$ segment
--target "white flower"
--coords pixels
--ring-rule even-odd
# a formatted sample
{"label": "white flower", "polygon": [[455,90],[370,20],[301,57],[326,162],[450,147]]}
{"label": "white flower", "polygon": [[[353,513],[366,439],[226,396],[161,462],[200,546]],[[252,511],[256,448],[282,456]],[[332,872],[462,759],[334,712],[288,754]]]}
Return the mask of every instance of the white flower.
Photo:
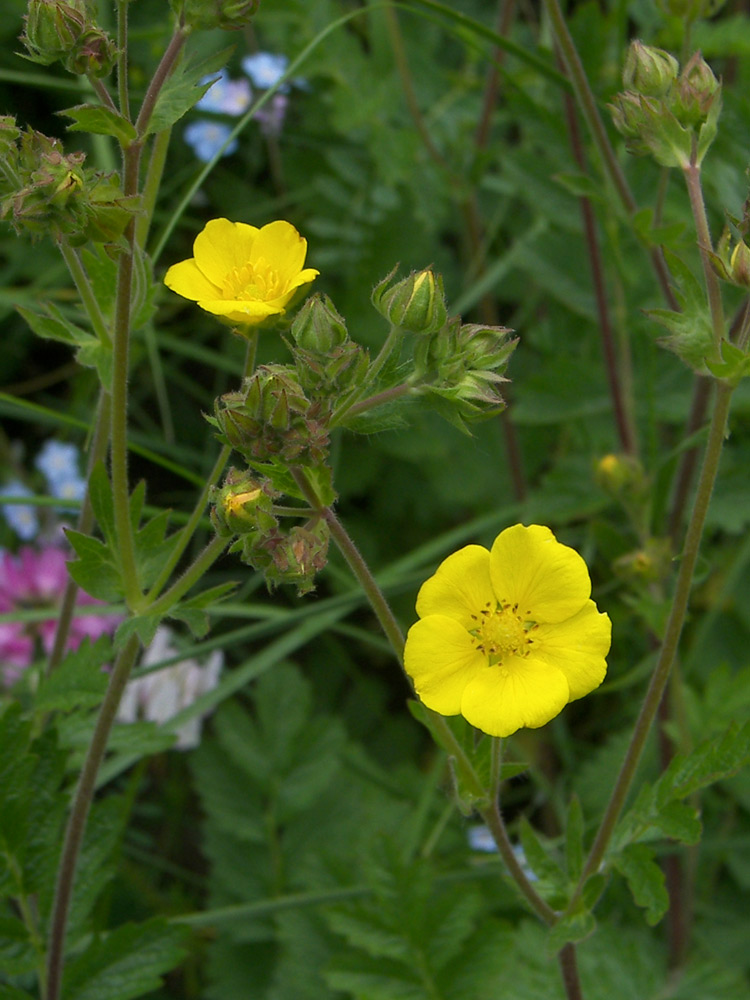
{"label": "white flower", "polygon": [[[141,719],[165,725],[180,712],[194,703],[198,697],[216,687],[223,667],[223,653],[215,650],[203,665],[193,659],[186,659],[131,681],[127,685],[118,710],[118,721],[128,723]],[[140,667],[148,667],[179,656],[179,651],[171,645],[174,635],[171,629],[161,625],[144,655]],[[185,750],[195,747],[200,743],[202,716],[196,716],[176,729],[176,748]]]}

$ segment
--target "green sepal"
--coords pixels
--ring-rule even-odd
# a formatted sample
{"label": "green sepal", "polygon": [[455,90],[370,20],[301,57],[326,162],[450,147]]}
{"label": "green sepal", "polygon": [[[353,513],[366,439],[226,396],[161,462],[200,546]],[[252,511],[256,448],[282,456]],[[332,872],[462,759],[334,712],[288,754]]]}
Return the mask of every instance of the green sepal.
{"label": "green sepal", "polygon": [[138,137],[134,125],[118,112],[112,109],[98,105],[88,104],[82,104],[57,112],[73,119],[73,124],[67,126],[68,131],[82,131],[96,134],[109,135],[117,139],[121,146],[128,146]]}

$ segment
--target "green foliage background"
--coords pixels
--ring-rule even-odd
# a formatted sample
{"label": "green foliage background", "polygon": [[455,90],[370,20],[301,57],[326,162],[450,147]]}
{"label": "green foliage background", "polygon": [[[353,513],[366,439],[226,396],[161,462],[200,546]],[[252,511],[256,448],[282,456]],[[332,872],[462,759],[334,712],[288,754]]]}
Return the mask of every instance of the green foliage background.
{"label": "green foliage background", "polygon": [[[505,54],[486,145],[475,142],[493,44],[482,34],[496,16],[481,0],[462,0],[449,9],[415,2],[397,6],[398,38],[382,4],[357,5],[341,0],[264,2],[252,28],[232,36],[212,31],[190,39],[191,59],[210,59],[231,43],[230,75],[254,48],[295,56],[315,42],[300,68],[282,135],[267,141],[251,121],[235,154],[217,162],[169,229],[200,168],[181,137],[192,110],[175,127],[152,235],[154,274],[186,256],[206,219],[222,216],[256,225],[287,218],[309,239],[309,261],[357,340],[377,350],[385,327],[368,302],[371,287],[399,261],[403,272],[430,265],[443,274],[450,308],[468,320],[487,321],[487,306],[521,338],[509,368],[508,415],[473,427],[471,438],[415,404],[400,428],[332,442],[338,511],[408,627],[418,586],[448,552],[469,541],[487,544],[509,523],[545,523],[586,557],[596,600],[613,620],[614,638],[606,684],[542,730],[520,732],[510,755],[529,766],[504,786],[505,818],[544,888],[564,894],[608,800],[654,658],[648,627],[664,617],[664,598],[632,587],[612,566],[638,546],[623,513],[594,480],[597,460],[617,449],[578,195],[591,196],[602,242],[609,306],[628,354],[636,429],[652,492],[651,531],[664,535],[693,392],[693,375],[658,343],[664,332],[647,315],[663,303],[642,245],[663,244],[699,275],[698,254],[684,187],[648,160],[628,158],[612,133],[641,211],[631,221],[611,194],[587,137],[585,175],[571,153],[548,24],[535,7],[518,13],[510,38],[534,59]],[[545,931],[527,915],[497,856],[471,850],[466,832],[476,822],[453,808],[447,763],[405,706],[410,691],[361,596],[335,553],[313,596],[266,592],[261,580],[229,556],[212,571],[210,583],[239,582],[234,596],[210,610],[211,634],[191,646],[197,654],[224,647],[227,664],[200,747],[184,756],[170,749],[171,735],[148,723],[116,728],[86,840],[69,938],[73,953],[63,994],[70,1000],[117,1000],[144,995],[220,1000],[552,1000],[563,995]],[[662,778],[657,738],[650,744],[597,910],[580,929],[579,961],[585,998],[738,1000],[748,996],[749,818],[750,588],[750,391],[738,388],[665,731],[683,758]],[[66,663],[61,681],[0,706],[0,1000],[33,997],[65,811],[101,691],[90,668],[108,661],[103,647]],[[208,316],[160,286],[144,306],[131,354],[132,476],[146,478],[148,511],[185,516],[218,451],[204,417],[216,395],[236,387],[245,347]],[[2,452],[30,455],[52,434],[83,445],[96,392],[96,370],[73,363],[69,344],[35,337],[19,312],[47,298],[74,323],[75,295],[52,243],[27,244],[5,226],[0,234],[3,280],[0,291]],[[712,232],[743,213],[750,156],[750,22],[741,4],[729,4],[694,28],[692,42],[726,81],[720,132],[703,169]],[[16,56],[24,3],[6,0],[1,28],[0,111],[82,150],[102,170],[118,163],[108,137],[66,132],[59,110],[81,100],[81,86],[60,69],[35,67]],[[566,16],[601,107],[617,93],[626,45],[633,36],[680,53],[684,24],[652,3],[571,3]],[[134,90],[143,89],[172,29],[163,5],[132,3],[131,73]],[[681,857],[691,944],[679,976],[670,971],[663,859]],[[259,361],[286,361],[286,347],[276,334],[262,335]],[[37,940],[24,922],[26,907],[36,910]],[[666,182],[662,215],[654,219],[657,190]],[[100,292],[108,287],[107,261],[101,260]],[[509,425],[520,457],[509,457]],[[398,70],[401,45],[409,77]]]}

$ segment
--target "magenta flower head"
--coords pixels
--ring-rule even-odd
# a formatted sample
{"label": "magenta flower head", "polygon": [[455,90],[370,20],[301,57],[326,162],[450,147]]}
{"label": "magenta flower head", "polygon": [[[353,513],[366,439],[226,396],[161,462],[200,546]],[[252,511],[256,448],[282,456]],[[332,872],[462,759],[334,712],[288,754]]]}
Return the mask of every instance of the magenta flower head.
{"label": "magenta flower head", "polygon": [[[0,682],[7,686],[11,685],[33,661],[40,649],[47,653],[51,651],[57,625],[57,613],[68,579],[66,554],[62,549],[52,546],[37,550],[27,546],[22,548],[16,556],[6,552],[0,554],[0,613],[7,614],[20,609],[49,609],[50,617],[40,622],[13,622],[0,624]],[[79,613],[73,618],[67,646],[68,650],[76,649],[85,637],[95,640],[103,634],[111,633],[121,620],[119,616]],[[78,599],[78,607],[101,605],[101,602],[81,592]]]}

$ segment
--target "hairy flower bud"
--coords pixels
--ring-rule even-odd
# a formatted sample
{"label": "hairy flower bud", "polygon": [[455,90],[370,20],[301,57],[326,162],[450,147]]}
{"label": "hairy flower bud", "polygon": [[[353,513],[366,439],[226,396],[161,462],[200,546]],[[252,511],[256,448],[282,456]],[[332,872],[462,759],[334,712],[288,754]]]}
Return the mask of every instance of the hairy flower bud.
{"label": "hairy flower bud", "polygon": [[267,481],[256,477],[249,473],[232,468],[228,473],[223,486],[212,491],[212,501],[211,520],[218,534],[223,537],[254,532],[264,535],[274,530],[279,524],[272,512],[273,500],[280,495]]}
{"label": "hairy flower bud", "polygon": [[595,469],[595,477],[598,485],[612,497],[622,498],[646,493],[647,482],[644,470],[640,462],[631,455],[609,454],[602,457],[598,462]]}
{"label": "hairy flower bud", "polygon": [[328,296],[317,293],[309,298],[296,315],[291,327],[291,334],[297,345],[304,350],[319,354],[327,354],[347,341],[348,335],[345,321]]}
{"label": "hairy flower bud", "polygon": [[666,94],[677,77],[679,70],[679,64],[673,56],[664,50],[645,45],[637,39],[630,44],[623,72],[623,82],[627,91],[634,91],[646,97],[661,97]]}
{"label": "hairy flower bud", "polygon": [[207,30],[218,28],[228,30],[239,29],[247,25],[257,10],[260,0],[171,0],[172,8],[184,18],[185,24],[192,29]]}
{"label": "hairy flower bud", "polygon": [[750,250],[744,241],[740,240],[735,247],[729,260],[728,277],[735,284],[746,287],[750,287]]}
{"label": "hairy flower bud", "polygon": [[670,97],[670,109],[681,124],[687,127],[698,127],[708,120],[710,112],[721,102],[721,85],[699,52],[696,52],[685,66],[677,81],[676,86]]}
{"label": "hairy flower bud", "polygon": [[395,272],[392,272],[375,287],[372,294],[373,306],[394,326],[419,334],[429,334],[438,330],[447,322],[447,312],[444,295],[442,277],[434,274],[431,270],[426,269],[412,274],[393,285],[389,285]]}
{"label": "hairy flower bud", "polygon": [[226,440],[250,462],[265,462],[275,458],[301,464],[316,464],[324,462],[328,443],[327,429],[320,419],[320,407],[308,400],[293,369],[282,365],[260,366],[244,384],[242,390],[225,394],[216,401],[215,420]]}
{"label": "hairy flower bud", "polygon": [[30,0],[25,20],[25,30],[21,39],[27,50],[29,59],[43,65],[49,65],[66,56],[75,45],[87,22],[88,12],[85,0],[70,0],[63,2],[56,0]]}
{"label": "hairy flower bud", "polygon": [[117,59],[117,47],[112,38],[104,31],[94,26],[90,26],[82,33],[63,61],[64,66],[69,72],[79,75],[86,75],[98,78],[106,76],[112,71]]}

